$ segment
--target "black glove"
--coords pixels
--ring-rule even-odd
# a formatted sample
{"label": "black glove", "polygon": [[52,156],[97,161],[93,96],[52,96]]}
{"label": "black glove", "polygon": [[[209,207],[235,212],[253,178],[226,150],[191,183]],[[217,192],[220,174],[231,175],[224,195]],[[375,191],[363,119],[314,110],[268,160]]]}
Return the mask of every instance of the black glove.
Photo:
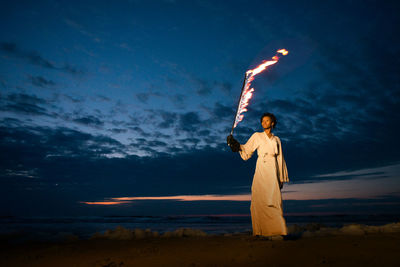
{"label": "black glove", "polygon": [[230,135],[227,137],[227,141],[228,147],[229,145],[233,153],[234,152],[239,152],[241,150],[240,147],[240,143],[235,139],[234,138],[232,135]]}

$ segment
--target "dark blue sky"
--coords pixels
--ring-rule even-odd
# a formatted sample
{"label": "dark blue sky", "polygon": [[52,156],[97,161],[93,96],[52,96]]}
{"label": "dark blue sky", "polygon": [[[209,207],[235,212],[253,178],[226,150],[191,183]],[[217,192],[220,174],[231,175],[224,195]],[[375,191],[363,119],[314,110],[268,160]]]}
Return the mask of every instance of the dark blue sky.
{"label": "dark blue sky", "polygon": [[[255,161],[244,162],[227,147],[225,141],[231,126],[245,71],[272,57],[278,49],[285,48],[290,53],[268,70],[258,75],[253,83],[255,91],[244,119],[235,130],[235,136],[243,144],[254,131],[260,131],[259,118],[263,112],[273,112],[278,119],[276,134],[281,138],[291,182],[283,188],[284,212],[346,213],[353,212],[371,213],[398,212],[400,205],[400,134],[399,119],[400,83],[399,4],[394,1],[220,1],[102,1],[2,1],[0,12],[0,173],[1,215],[86,215],[249,214],[249,196]],[[160,197],[154,200],[139,200],[135,197]],[[121,197],[128,197],[118,205]]]}

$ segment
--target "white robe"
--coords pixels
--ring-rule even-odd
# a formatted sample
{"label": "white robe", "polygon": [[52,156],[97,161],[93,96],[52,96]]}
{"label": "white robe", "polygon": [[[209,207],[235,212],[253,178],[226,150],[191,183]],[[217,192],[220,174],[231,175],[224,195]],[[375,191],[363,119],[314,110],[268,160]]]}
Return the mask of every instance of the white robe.
{"label": "white robe", "polygon": [[281,193],[278,180],[281,182],[289,182],[286,164],[283,156],[281,142],[279,137],[272,135],[270,139],[265,132],[256,132],[250,138],[245,145],[241,145],[240,157],[244,160],[248,160],[253,154],[256,149],[258,157],[251,190],[251,214],[253,231],[253,235],[271,236],[278,235],[287,235],[287,230],[285,221],[283,217]]}

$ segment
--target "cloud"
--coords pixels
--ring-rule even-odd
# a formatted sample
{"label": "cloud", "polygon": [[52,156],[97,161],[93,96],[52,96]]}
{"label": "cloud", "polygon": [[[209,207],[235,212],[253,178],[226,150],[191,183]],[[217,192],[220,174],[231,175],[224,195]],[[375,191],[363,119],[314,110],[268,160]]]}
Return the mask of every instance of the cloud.
{"label": "cloud", "polygon": [[204,137],[205,136],[209,136],[211,132],[209,131],[211,130],[201,130],[197,132],[198,135]]}
{"label": "cloud", "polygon": [[138,93],[135,95],[138,100],[145,104],[146,104],[150,97],[164,97],[164,95],[158,92],[146,92],[142,93]]}
{"label": "cloud", "polygon": [[237,195],[189,195],[167,196],[160,196],[138,197],[120,197],[108,199],[104,201],[88,202],[84,202],[84,204],[93,205],[112,205],[125,204],[129,202],[135,201],[146,200],[163,200],[186,201],[243,201],[248,202],[252,199],[250,194],[239,194]]}
{"label": "cloud", "polygon": [[[297,200],[306,199],[319,199],[352,198],[373,198],[385,195],[389,195],[400,196],[400,185],[398,181],[398,171],[400,167],[399,163],[394,165],[371,169],[365,169],[354,172],[340,172],[336,173],[335,176],[329,175],[316,175],[315,178],[320,178],[307,182],[291,183],[285,186],[284,195],[284,199],[293,199]],[[291,192],[286,192],[286,190],[293,191]],[[346,175],[341,174],[346,173]]]}
{"label": "cloud", "polygon": [[[65,121],[96,128],[97,129],[102,128],[105,124],[106,121],[100,110],[95,109],[95,114],[87,114],[82,110],[77,110],[71,113],[65,112],[63,106],[57,106],[53,103],[58,103],[65,99],[74,103],[82,103],[86,100],[83,98],[80,99],[64,94],[55,93],[51,99],[46,99],[33,95],[22,93],[16,93],[8,95],[0,101],[0,110],[4,112],[34,116],[47,116],[58,122],[65,123]],[[28,119],[27,121],[35,124],[39,123],[40,126],[40,121]],[[126,122],[122,120],[122,125],[126,127]],[[111,123],[115,123],[115,121],[111,121]]]}
{"label": "cloud", "polygon": [[0,86],[4,88],[4,89],[8,87],[7,86],[5,80],[2,79],[2,77],[0,77]]}
{"label": "cloud", "polygon": [[150,140],[152,141],[147,141],[146,144],[146,146],[153,147],[164,147],[168,145],[164,142],[155,140]]}
{"label": "cloud", "polygon": [[150,95],[149,93],[138,93],[137,95],[136,93],[136,98],[143,103],[147,103],[148,100]]}
{"label": "cloud", "polygon": [[111,100],[110,98],[103,95],[97,95],[92,98],[96,101],[105,102],[110,102]]}
{"label": "cloud", "polygon": [[[237,154],[231,153],[224,143],[215,148],[205,147],[198,149],[188,146],[176,147],[168,141],[147,138],[136,138],[132,144],[126,146],[112,138],[102,135],[94,135],[66,128],[28,127],[21,127],[16,119],[2,120],[0,131],[0,148],[3,153],[0,159],[0,167],[8,172],[1,172],[2,177],[7,179],[2,183],[15,184],[20,188],[30,187],[33,192],[50,192],[54,183],[60,184],[77,201],[95,201],[107,198],[126,196],[168,196],[191,195],[226,195],[249,194],[251,181],[254,171],[255,157],[248,162],[242,161]],[[287,211],[296,212],[313,211],[318,212],[324,209],[313,207],[318,201],[301,202],[304,206],[291,200],[285,202],[284,207]],[[306,180],[304,176],[296,175],[293,170],[305,163],[298,158],[299,163],[293,164],[292,157],[288,163],[289,172],[292,182],[299,183]],[[126,153],[135,149],[149,152],[153,157],[138,157]],[[182,114],[187,122],[197,124],[200,120],[198,116],[191,114]],[[324,173],[325,168],[319,168],[318,161],[306,163],[317,167],[310,170],[315,175]],[[182,143],[198,143],[200,139],[195,137],[181,139]],[[305,150],[303,156],[308,160],[310,150]],[[110,157],[106,155],[126,155],[120,158]],[[331,161],[337,154],[330,156],[324,160]],[[29,181],[30,176],[34,176],[38,182]],[[352,175],[343,179],[353,179],[357,172]],[[315,181],[328,177],[314,177]],[[11,178],[19,178],[18,182],[9,180]],[[325,199],[322,204],[333,202]],[[218,137],[211,136],[214,142]],[[286,156],[294,156],[287,152]],[[288,146],[284,147],[286,154]],[[308,172],[299,173],[304,175]],[[307,211],[305,207],[310,207]]]}
{"label": "cloud", "polygon": [[132,126],[134,127],[127,127],[131,130],[137,133],[141,136],[143,137],[148,136],[148,132],[147,134],[141,127],[137,126]]}
{"label": "cloud", "polygon": [[181,131],[194,132],[201,124],[201,120],[199,114],[196,112],[188,112],[186,113],[180,114],[179,116],[178,123],[180,132]]}
{"label": "cloud", "polygon": [[173,94],[175,95],[170,95],[168,96],[170,100],[177,108],[182,109],[186,107],[185,101],[187,97],[186,95],[180,94]]}
{"label": "cloud", "polygon": [[285,214],[296,213],[302,213],[320,215],[326,215],[327,210],[331,214],[342,214],[340,215],[348,214],[353,216],[357,214],[372,214],[370,213],[380,214],[381,219],[386,216],[383,214],[394,214],[393,210],[397,210],[400,205],[400,200],[399,196],[382,196],[374,198],[350,198],[326,199],[304,200],[284,200],[283,206]]}
{"label": "cloud", "polygon": [[156,157],[168,152],[169,155],[171,153],[170,149],[170,145],[167,140],[163,141],[159,138],[153,138],[151,134],[144,134],[140,133],[142,137],[130,138],[129,139],[131,142],[130,147],[130,151],[132,151],[136,154],[140,154],[141,155],[146,154],[146,156],[149,156]]}
{"label": "cloud", "polygon": [[84,73],[83,71],[69,65],[69,64],[65,63],[63,67],[58,67],[50,61],[42,57],[38,52],[32,51],[26,51],[22,50],[18,47],[16,43],[6,42],[2,42],[0,45],[0,50],[6,53],[15,57],[20,58],[33,65],[34,65],[49,69],[62,71],[68,73],[75,75],[79,75]]}
{"label": "cloud", "polygon": [[215,82],[216,86],[223,92],[228,95],[230,95],[233,85],[229,82]]}
{"label": "cloud", "polygon": [[193,80],[196,85],[197,89],[196,88],[196,93],[201,96],[203,96],[210,95],[212,91],[212,87],[210,85],[206,80],[197,78],[193,78],[195,79]]}
{"label": "cloud", "polygon": [[223,92],[224,94],[229,95],[231,91],[232,87],[232,84],[228,82],[218,81],[217,80],[211,81],[207,81],[207,80],[196,77],[191,77],[191,79],[190,79],[194,85],[196,89],[196,93],[200,96],[207,96],[217,89]]}
{"label": "cloud", "polygon": [[165,134],[159,131],[154,131],[152,136],[155,138],[158,138],[171,139],[171,135]]}
{"label": "cloud", "polygon": [[113,129],[109,129],[107,130],[115,134],[124,133],[128,132],[127,131],[127,129],[115,128],[111,128]]}
{"label": "cloud", "polygon": [[15,43],[3,42],[4,43],[0,43],[0,50],[1,50],[6,53],[26,60],[31,64],[39,66],[50,69],[56,69],[56,67],[49,61],[45,59],[36,52],[28,52],[20,50]]}
{"label": "cloud", "polygon": [[67,94],[55,94],[55,96],[56,98],[61,97],[73,103],[81,103],[85,102],[86,98],[81,96],[74,95],[74,96]]}
{"label": "cloud", "polygon": [[55,82],[46,79],[41,76],[29,76],[29,79],[32,84],[38,87],[45,88],[51,87],[55,86]]}
{"label": "cloud", "polygon": [[97,43],[101,42],[102,41],[100,37],[93,33],[89,31],[81,24],[76,21],[69,18],[65,18],[64,21],[66,24],[75,29],[79,31],[81,34],[91,38],[91,40]]}
{"label": "cloud", "polygon": [[14,93],[10,94],[2,101],[0,109],[4,111],[20,114],[33,115],[38,115],[51,116],[47,109],[49,103],[47,100],[40,98],[35,95],[31,95],[22,93]]}
{"label": "cloud", "polygon": [[0,175],[4,176],[2,177],[12,178],[16,178],[20,177],[33,179],[38,178],[37,174],[36,173],[36,169],[26,170],[15,170],[17,169],[12,170],[8,169],[3,169],[5,170],[2,170]]}
{"label": "cloud", "polygon": [[216,102],[212,110],[211,111],[212,117],[215,119],[221,120],[222,119],[233,119],[235,115],[235,110],[232,106],[228,106],[223,104],[219,102]]}
{"label": "cloud", "polygon": [[157,117],[158,115],[161,120],[161,121],[158,125],[159,128],[165,129],[170,128],[176,124],[176,121],[178,117],[178,114],[174,112],[171,112],[162,110],[158,110],[157,112],[156,110]]}
{"label": "cloud", "polygon": [[[399,51],[382,47],[374,42],[361,41],[356,50],[339,46],[321,44],[321,51],[324,56],[317,59],[321,78],[314,80],[291,95],[285,98],[271,98],[267,103],[254,99],[247,112],[244,120],[235,131],[239,141],[245,142],[253,130],[262,130],[259,124],[259,116],[264,112],[266,107],[278,117],[278,123],[275,133],[281,138],[289,170],[289,174],[295,182],[310,180],[318,182],[328,177],[316,177],[312,173],[324,174],[333,172],[383,166],[392,164],[400,160],[400,143],[397,137],[400,133],[400,93],[399,83],[395,81],[399,71],[398,64],[394,64],[393,59],[400,57]],[[385,50],[382,57],[375,57],[373,52]],[[351,179],[355,176],[344,176],[331,179]],[[222,111],[214,111],[215,114],[223,113]],[[247,133],[245,127],[250,129]]]}
{"label": "cloud", "polygon": [[[111,108],[110,112],[106,115],[108,118],[113,119],[117,116],[123,114],[128,114],[129,112],[129,105],[124,102],[120,100],[118,100],[114,102],[112,107]],[[130,122],[128,123],[132,123],[135,121],[136,124],[138,121],[139,120],[134,118],[130,115],[127,116],[130,118]]]}
{"label": "cloud", "polygon": [[180,143],[188,147],[190,147],[190,145],[194,144],[195,148],[196,146],[196,145],[200,143],[201,141],[202,140],[194,137],[188,137],[190,138],[178,139],[179,143]]}
{"label": "cloud", "polygon": [[[399,160],[399,91],[398,37],[390,32],[393,27],[370,26],[375,23],[363,25],[366,33],[372,27],[383,30],[384,39],[371,37],[366,39],[356,37],[340,39],[334,33],[328,35],[319,33],[333,29],[318,26],[311,19],[300,21],[298,28],[311,26],[310,31],[319,32],[305,37],[312,39],[313,59],[307,61],[307,67],[300,64],[292,74],[295,79],[281,87],[280,97],[268,98],[268,102],[262,101],[252,101],[244,120],[235,131],[236,138],[244,143],[254,130],[260,131],[259,118],[262,113],[270,110],[278,116],[278,126],[275,133],[281,138],[291,180],[296,183],[311,181],[317,182],[330,179],[347,181],[354,178],[356,174],[333,176],[323,175],[345,170],[349,172],[363,167],[384,165]],[[126,181],[137,194],[153,193],[150,190],[166,192],[156,186],[166,177],[172,182],[171,190],[176,190],[178,194],[201,191],[208,193],[206,189],[224,192],[231,190],[232,182],[242,187],[249,182],[238,182],[239,178],[247,177],[251,180],[254,164],[250,163],[242,164],[226,151],[225,136],[229,133],[236,102],[231,106],[220,100],[208,108],[208,115],[195,110],[190,112],[170,110],[148,114],[131,114],[117,104],[111,117],[123,113],[129,117],[125,122],[121,115],[112,121],[113,126],[109,131],[122,133],[126,128],[132,136],[132,144],[120,147],[105,143],[115,148],[109,154],[148,151],[153,157],[114,159],[105,159],[84,145],[91,142],[100,147],[103,143],[99,141],[76,142],[76,146],[83,145],[84,150],[69,154],[66,162],[83,173],[66,170],[66,174],[84,179],[86,173],[93,180],[107,181],[112,177],[122,183]],[[71,67],[57,64],[36,53],[30,53],[11,43],[2,43],[0,47],[2,53],[22,58],[27,62],[47,68],[69,69],[72,74],[77,72]],[[181,87],[188,81],[200,96],[208,96],[217,90],[228,93],[232,86],[228,83],[200,78],[194,81],[183,75],[170,75],[182,77],[178,81]],[[46,102],[11,100],[6,98],[2,101],[8,105],[21,105],[8,109],[27,114],[49,114]],[[102,116],[75,113],[70,116],[70,121],[95,127],[104,127],[105,122]],[[184,106],[185,95],[172,93],[164,96],[178,106]],[[278,67],[261,76],[277,83]],[[136,98],[144,103],[151,102],[152,93],[137,93]],[[67,24],[76,29],[85,31],[84,27],[71,20],[65,20]],[[259,23],[259,33],[266,32],[264,25],[273,25],[254,19],[254,23]],[[319,62],[305,75],[296,75],[314,62]],[[40,147],[32,131],[32,145],[38,147],[37,151],[51,147]],[[50,166],[40,168],[52,174],[44,177],[58,176],[56,170],[49,171]],[[187,182],[194,178],[211,183],[206,185]],[[284,91],[286,86],[296,88],[298,92],[288,94]],[[29,146],[25,147],[21,142],[21,148],[30,153],[35,153]],[[98,157],[95,161],[86,160],[91,153]],[[9,126],[16,127],[16,121],[8,119]],[[295,33],[297,28],[291,30],[283,29],[286,34]],[[51,133],[37,129],[45,137]],[[83,162],[87,168],[83,170],[77,162]],[[59,134],[60,142],[69,136]],[[51,156],[52,163],[60,164],[55,157]],[[294,51],[291,55],[302,54],[303,50]],[[394,40],[388,47],[387,36]],[[278,30],[274,29],[272,35],[278,37]],[[339,36],[344,38],[350,31],[343,29],[346,33]],[[383,20],[388,26],[397,24]],[[316,9],[307,9],[310,15]],[[293,36],[301,38],[303,32]],[[288,63],[294,58],[286,57]],[[343,21],[334,21],[343,26]],[[372,17],[373,22],[377,22],[376,17]],[[117,188],[113,188],[112,192],[118,192]],[[186,153],[183,157],[176,154]],[[127,194],[129,188],[123,188]],[[54,148],[59,145],[54,141]],[[292,9],[287,12],[298,12]],[[296,16],[292,16],[292,24]]]}
{"label": "cloud", "polygon": [[64,66],[58,69],[63,71],[74,75],[81,75],[85,74],[85,71],[81,69],[79,69],[76,67],[69,65],[71,64],[65,63],[64,62]]}
{"label": "cloud", "polygon": [[[142,114],[142,125],[146,124],[150,130],[146,133],[140,132],[136,132],[147,139],[160,139],[164,142],[168,139],[168,150],[162,150],[175,155],[176,152],[188,151],[194,147],[200,148],[209,145],[216,146],[222,139],[224,143],[224,138],[220,138],[216,132],[215,127],[210,127],[214,125],[220,124],[223,118],[219,117],[212,118],[210,117],[204,119],[200,117],[200,113],[193,111],[180,113],[163,110],[159,110],[147,109],[145,115]],[[129,126],[133,131],[136,126]],[[212,114],[212,109],[209,109],[209,113]],[[224,134],[229,132],[227,129]]]}
{"label": "cloud", "polygon": [[37,163],[39,164],[38,169],[50,158],[77,157],[88,158],[97,157],[108,154],[117,153],[123,153],[122,145],[116,140],[106,136],[98,135],[92,135],[75,130],[59,127],[61,128],[52,129],[44,127],[17,127],[11,128],[6,126],[1,126],[1,137],[5,140],[1,144],[3,151],[7,151],[10,157],[6,161],[11,169],[19,164],[33,166]]}
{"label": "cloud", "polygon": [[[215,130],[206,126],[212,124],[209,119],[201,119],[199,113],[194,111],[181,113],[162,110],[146,109],[144,114],[140,114],[141,120],[141,124],[135,122],[126,124],[128,123],[123,122],[116,124],[114,122],[114,126],[122,126],[126,127],[137,134],[136,137],[141,137],[145,139],[142,143],[138,143],[134,140],[130,140],[134,143],[137,151],[143,148],[149,153],[154,154],[154,153],[163,151],[167,153],[173,154],[192,149],[194,147],[200,148],[209,145],[215,146],[219,137],[215,135]],[[150,151],[146,144],[153,140],[167,142],[169,147],[165,148],[161,146],[153,147]],[[219,123],[220,117],[214,123]],[[200,129],[198,127],[207,129]]]}
{"label": "cloud", "polygon": [[86,115],[88,116],[79,117],[72,119],[72,121],[83,125],[95,127],[100,127],[104,125],[104,122],[100,120],[100,119],[96,117],[91,115]]}
{"label": "cloud", "polygon": [[[206,150],[196,150],[188,152],[182,149],[178,155],[172,156],[158,151],[163,148],[169,150],[167,142],[137,138],[132,148],[137,147],[152,153],[154,157],[139,157],[131,155],[124,158],[108,158],[107,155],[118,154],[124,155],[131,147],[123,145],[114,139],[103,135],[93,135],[66,128],[60,128],[52,129],[44,127],[10,127],[6,125],[0,127],[2,157],[1,166],[5,169],[21,171],[18,166],[24,166],[24,170],[37,169],[35,173],[43,181],[52,181],[87,182],[106,181],[111,182],[111,177],[120,181],[123,188],[123,180],[129,177],[140,186],[133,190],[140,194],[153,192],[158,193],[164,192],[162,184],[156,181],[168,179],[170,186],[171,193],[175,192],[179,194],[184,192],[191,193],[197,192],[208,193],[206,189],[217,192],[216,188],[223,185],[225,180],[235,184],[243,185],[243,179],[239,177],[230,177],[230,171],[241,174],[243,171],[226,168],[230,165],[231,154],[210,148]],[[214,179],[215,175],[220,176],[219,181],[210,185],[205,181]],[[248,166],[249,172],[244,172],[246,176],[251,176],[251,170],[253,166]],[[154,183],[158,183],[161,187],[150,186]],[[199,142],[194,137],[190,142]],[[212,173],[207,172],[212,168]],[[185,179],[188,182],[182,183]]]}

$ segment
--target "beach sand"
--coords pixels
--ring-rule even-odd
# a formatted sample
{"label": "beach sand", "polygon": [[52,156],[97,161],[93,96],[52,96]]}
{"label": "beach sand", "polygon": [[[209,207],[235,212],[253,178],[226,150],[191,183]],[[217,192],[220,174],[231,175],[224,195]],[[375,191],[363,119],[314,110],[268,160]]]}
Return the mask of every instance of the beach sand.
{"label": "beach sand", "polygon": [[291,240],[271,241],[254,237],[248,234],[241,234],[226,236],[211,236],[171,237],[150,237],[141,239],[123,240],[99,239],[65,241],[54,243],[27,242],[20,244],[8,244],[4,241],[0,246],[0,266],[6,267],[27,266],[54,267],[69,266],[105,266],[109,267],[124,266],[297,266],[399,266],[400,246],[400,233],[376,233],[378,234],[357,235],[296,237]]}

